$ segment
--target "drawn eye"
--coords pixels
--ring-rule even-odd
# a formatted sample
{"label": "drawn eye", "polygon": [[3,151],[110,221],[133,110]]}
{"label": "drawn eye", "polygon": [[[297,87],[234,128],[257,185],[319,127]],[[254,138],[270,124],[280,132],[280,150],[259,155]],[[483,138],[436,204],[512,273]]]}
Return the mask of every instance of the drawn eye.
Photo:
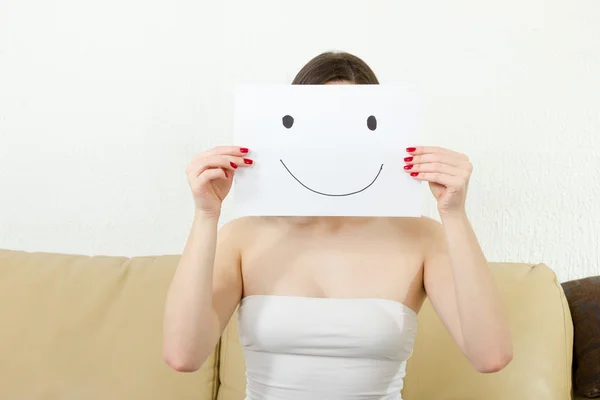
{"label": "drawn eye", "polygon": [[372,115],[367,118],[367,127],[372,131],[376,130],[377,126],[377,121],[375,116]]}
{"label": "drawn eye", "polygon": [[282,119],[283,126],[288,129],[289,129],[293,126],[294,120],[294,118],[293,117],[289,115],[285,115]]}

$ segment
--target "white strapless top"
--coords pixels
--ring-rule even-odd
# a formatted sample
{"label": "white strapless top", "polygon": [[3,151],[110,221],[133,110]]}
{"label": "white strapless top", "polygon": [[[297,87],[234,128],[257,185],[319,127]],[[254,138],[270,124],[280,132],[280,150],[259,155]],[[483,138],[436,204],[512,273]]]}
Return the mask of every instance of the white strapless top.
{"label": "white strapless top", "polygon": [[418,316],[412,309],[396,301],[370,298],[342,299],[263,295],[254,295],[243,298],[238,311],[240,339],[246,361],[247,389],[246,400],[400,400],[406,363],[412,352]]}

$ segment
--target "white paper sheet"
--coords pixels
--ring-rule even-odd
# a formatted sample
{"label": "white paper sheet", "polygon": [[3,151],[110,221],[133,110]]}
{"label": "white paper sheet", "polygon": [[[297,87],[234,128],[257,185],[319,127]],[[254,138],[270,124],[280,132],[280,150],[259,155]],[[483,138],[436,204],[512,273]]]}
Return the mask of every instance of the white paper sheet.
{"label": "white paper sheet", "polygon": [[249,157],[255,161],[253,167],[237,169],[234,181],[234,207],[237,216],[259,215],[266,216],[421,216],[421,184],[412,178],[403,170],[407,147],[419,145],[421,104],[413,92],[396,86],[372,85],[284,85],[286,86],[239,87],[235,94],[235,121],[234,144],[250,149]]}

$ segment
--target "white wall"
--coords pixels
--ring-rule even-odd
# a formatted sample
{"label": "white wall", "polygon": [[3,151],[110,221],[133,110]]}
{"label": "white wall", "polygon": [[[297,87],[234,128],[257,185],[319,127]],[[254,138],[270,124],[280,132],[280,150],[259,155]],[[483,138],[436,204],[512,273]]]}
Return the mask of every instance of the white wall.
{"label": "white wall", "polygon": [[[356,53],[370,63],[382,82],[411,80],[429,98],[423,143],[446,146],[470,154],[476,167],[470,191],[469,213],[489,260],[548,262],[563,280],[600,273],[600,5],[599,1],[511,0],[500,2],[448,1],[268,0],[107,0],[100,2],[72,0],[0,0],[0,248],[117,255],[177,253],[182,250],[193,212],[183,169],[191,156],[207,147],[231,141],[231,87],[242,82],[289,82],[303,63],[323,50],[341,49]],[[427,215],[435,215],[432,199],[423,206]],[[230,204],[226,205],[225,220],[232,216]]]}

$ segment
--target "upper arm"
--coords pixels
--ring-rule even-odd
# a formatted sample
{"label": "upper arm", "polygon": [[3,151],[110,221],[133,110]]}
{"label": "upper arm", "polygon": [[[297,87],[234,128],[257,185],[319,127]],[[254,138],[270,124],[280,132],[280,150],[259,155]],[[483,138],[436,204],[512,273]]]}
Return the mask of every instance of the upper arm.
{"label": "upper arm", "polygon": [[242,294],[241,253],[240,238],[244,233],[247,223],[243,219],[230,221],[220,229],[218,234],[213,273],[213,290],[212,305],[217,318],[220,331],[219,336],[226,327],[241,299]]}
{"label": "upper arm", "polygon": [[428,218],[424,218],[424,224],[426,243],[424,266],[424,284],[427,295],[432,305],[442,322],[461,350],[464,354],[465,349],[458,311],[453,274],[443,230],[441,224]]}

